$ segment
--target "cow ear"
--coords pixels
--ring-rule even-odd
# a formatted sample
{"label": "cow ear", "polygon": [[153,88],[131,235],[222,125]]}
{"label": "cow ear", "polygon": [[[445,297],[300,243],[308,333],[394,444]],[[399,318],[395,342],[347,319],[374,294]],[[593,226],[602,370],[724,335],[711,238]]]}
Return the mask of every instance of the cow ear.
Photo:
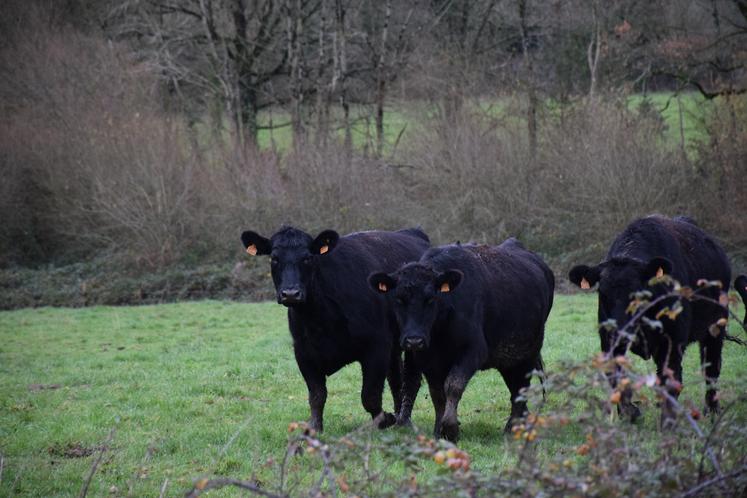
{"label": "cow ear", "polygon": [[318,254],[322,255],[332,251],[336,245],[339,239],[339,234],[333,230],[324,230],[313,240],[310,246],[310,250],[312,254]]}
{"label": "cow ear", "polygon": [[665,275],[670,275],[672,270],[672,264],[669,259],[662,257],[654,257],[645,265],[643,276],[644,280],[649,280],[655,277],[661,277]]}
{"label": "cow ear", "polygon": [[372,273],[368,278],[368,282],[371,288],[375,291],[382,294],[386,293],[390,291],[396,287],[397,282],[394,278],[387,274],[382,272]]}
{"label": "cow ear", "polygon": [[572,268],[569,273],[569,280],[582,289],[586,290],[590,289],[599,281],[600,271],[599,266],[591,267],[584,265],[577,265]]}
{"label": "cow ear", "polygon": [[241,236],[241,239],[247,253],[253,256],[256,255],[266,255],[270,254],[272,249],[270,240],[252,231],[244,231]]}
{"label": "cow ear", "polygon": [[737,290],[738,291],[740,295],[745,295],[745,292],[747,292],[747,275],[739,275],[735,280],[734,284],[735,290]]}
{"label": "cow ear", "polygon": [[440,274],[436,279],[436,289],[442,293],[447,293],[456,289],[461,282],[464,274],[459,270],[451,269],[453,270],[448,270]]}

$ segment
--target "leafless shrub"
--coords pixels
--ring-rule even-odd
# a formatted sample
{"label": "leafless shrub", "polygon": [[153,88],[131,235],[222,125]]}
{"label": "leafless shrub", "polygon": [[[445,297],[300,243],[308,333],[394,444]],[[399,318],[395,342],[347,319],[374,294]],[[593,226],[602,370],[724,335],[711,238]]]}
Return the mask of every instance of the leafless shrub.
{"label": "leafless shrub", "polygon": [[710,102],[704,123],[708,139],[700,143],[697,152],[697,173],[694,184],[699,187],[692,192],[697,195],[700,212],[704,213],[705,221],[717,231],[726,241],[730,250],[738,254],[743,259],[747,259],[747,220],[744,214],[747,210],[747,130],[747,99],[731,96],[727,96]]}
{"label": "leafless shrub", "polygon": [[536,244],[537,248],[553,255],[589,247],[592,242],[600,242],[592,250],[598,252],[609,237],[636,216],[654,212],[672,213],[689,212],[695,205],[686,195],[691,169],[689,164],[671,151],[661,137],[660,124],[615,104],[594,100],[578,102],[560,109],[547,109],[540,130],[537,157],[533,158],[515,107],[518,103],[508,98],[504,112],[481,109],[475,104],[471,111],[463,109],[456,122],[434,119],[408,150],[409,160],[418,167],[413,172],[419,200],[427,205],[437,230],[454,238],[494,241],[509,235],[518,235]]}

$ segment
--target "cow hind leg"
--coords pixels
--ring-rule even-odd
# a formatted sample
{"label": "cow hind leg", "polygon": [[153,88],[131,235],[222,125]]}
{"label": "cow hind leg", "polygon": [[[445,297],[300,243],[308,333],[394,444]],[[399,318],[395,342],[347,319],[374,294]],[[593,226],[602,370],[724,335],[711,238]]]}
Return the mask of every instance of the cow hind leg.
{"label": "cow hind leg", "polygon": [[719,404],[716,385],[720,376],[722,352],[724,336],[726,332],[725,327],[719,327],[719,336],[713,337],[709,332],[700,343],[700,351],[701,367],[704,372],[706,385],[705,402],[706,412],[714,414],[718,413],[719,409]]}
{"label": "cow hind leg", "polygon": [[504,428],[504,432],[509,433],[517,420],[525,416],[527,409],[527,405],[525,400],[520,399],[521,391],[530,385],[530,375],[536,366],[536,361],[532,360],[518,365],[508,369],[499,369],[500,372],[509,390],[511,399],[511,412],[508,420]]}

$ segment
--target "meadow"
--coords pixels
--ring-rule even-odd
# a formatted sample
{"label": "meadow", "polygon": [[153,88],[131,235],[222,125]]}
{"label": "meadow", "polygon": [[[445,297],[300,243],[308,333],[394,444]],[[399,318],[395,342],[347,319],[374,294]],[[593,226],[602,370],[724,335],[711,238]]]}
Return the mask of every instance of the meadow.
{"label": "meadow", "polygon": [[[305,386],[293,358],[284,309],[277,304],[204,301],[136,307],[45,308],[0,312],[0,496],[77,496],[92,463],[113,428],[113,434],[90,486],[89,496],[158,496],[165,482],[164,496],[182,495],[201,476],[221,475],[252,479],[260,485],[276,482],[275,468],[264,463],[283,459],[290,422],[305,420],[308,415]],[[480,372],[470,384],[460,406],[461,432],[460,447],[472,456],[472,467],[481,472],[499,471],[516,460],[515,448],[501,431],[509,412],[508,392],[497,372]],[[548,373],[560,367],[562,361],[584,361],[599,351],[595,329],[595,294],[558,295],[548,323],[543,353]],[[329,395],[325,415],[325,436],[339,437],[369,422],[360,402],[360,369],[352,364],[328,380]],[[741,395],[739,380],[747,377],[747,348],[729,342],[725,345],[721,383],[723,404]],[[684,360],[685,386],[681,399],[702,407],[704,389],[696,346],[691,346]],[[548,456],[571,451],[585,436],[571,425],[560,436],[537,440],[537,453]],[[414,424],[429,436],[434,414],[425,387],[420,392],[413,415]],[[657,437],[658,410],[649,406],[637,430]],[[373,433],[372,438],[413,438],[411,431],[400,428]],[[424,461],[420,480],[437,474],[436,464]],[[654,371],[654,366],[635,357],[634,366],[644,373]],[[296,473],[305,470],[307,455],[293,456]],[[558,405],[563,394],[548,393],[548,406]],[[237,496],[237,492],[225,489],[215,495]],[[733,322],[730,332],[744,337]],[[391,407],[391,398],[385,391],[385,407]]]}
{"label": "meadow", "polygon": [[[655,92],[646,94],[634,94],[624,99],[629,110],[658,114],[665,128],[665,139],[669,145],[678,145],[682,142],[689,153],[698,143],[709,139],[704,122],[713,110],[714,104],[696,93]],[[395,147],[406,143],[423,131],[423,124],[434,118],[439,112],[438,106],[424,101],[409,100],[394,102],[386,107],[384,117],[384,152],[388,155],[393,153]],[[289,126],[271,130],[272,123],[289,122],[290,114],[281,110],[262,111],[259,117],[262,128],[257,135],[258,145],[263,149],[289,150],[293,143],[293,133]],[[365,106],[352,106],[350,118],[353,144],[360,150],[373,148],[376,138],[375,125],[371,109]],[[508,109],[511,100],[506,97],[470,99],[465,104],[466,110],[490,119],[509,119],[523,123],[523,118],[517,117],[515,109]],[[544,103],[550,115],[556,115],[563,104],[549,99]],[[336,134],[341,141],[345,133],[340,128]]]}

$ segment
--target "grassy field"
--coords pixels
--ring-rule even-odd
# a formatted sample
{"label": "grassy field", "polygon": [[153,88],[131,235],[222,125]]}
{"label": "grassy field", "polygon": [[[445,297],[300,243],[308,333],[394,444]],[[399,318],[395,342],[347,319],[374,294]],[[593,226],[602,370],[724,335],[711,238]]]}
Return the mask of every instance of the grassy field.
{"label": "grassy field", "polygon": [[[79,309],[29,309],[0,313],[0,449],[4,462],[0,485],[0,496],[76,496],[100,446],[114,427],[114,437],[91,484],[90,496],[157,496],[164,481],[168,479],[167,496],[182,494],[198,476],[218,474],[246,478],[254,473],[258,482],[273,482],[275,475],[261,465],[269,458],[282,459],[289,422],[307,419],[306,389],[294,361],[283,308],[273,303],[248,304],[210,301],[138,307],[99,307]],[[459,445],[473,456],[473,467],[485,471],[500,469],[515,457],[501,431],[509,412],[508,393],[497,372],[481,372],[471,383],[461,404],[462,438]],[[548,323],[544,354],[548,372],[557,367],[562,360],[580,360],[593,356],[599,345],[594,328],[595,295],[559,295]],[[331,378],[325,420],[326,435],[340,436],[368,421],[359,399],[360,371],[354,364]],[[728,342],[724,351],[722,385],[724,402],[735,397],[737,380],[747,377],[747,349]],[[702,406],[704,387],[699,374],[697,348],[691,346],[685,361],[685,388],[682,397]],[[551,454],[577,446],[584,438],[571,425],[561,438],[539,441],[539,450]],[[429,433],[434,415],[424,388],[415,407],[414,423]],[[648,409],[639,430],[655,432],[658,412]],[[406,429],[389,429],[383,433],[410,438]],[[435,464],[426,462],[425,475],[435,472]],[[638,362],[640,369],[651,371],[654,364]]]}

